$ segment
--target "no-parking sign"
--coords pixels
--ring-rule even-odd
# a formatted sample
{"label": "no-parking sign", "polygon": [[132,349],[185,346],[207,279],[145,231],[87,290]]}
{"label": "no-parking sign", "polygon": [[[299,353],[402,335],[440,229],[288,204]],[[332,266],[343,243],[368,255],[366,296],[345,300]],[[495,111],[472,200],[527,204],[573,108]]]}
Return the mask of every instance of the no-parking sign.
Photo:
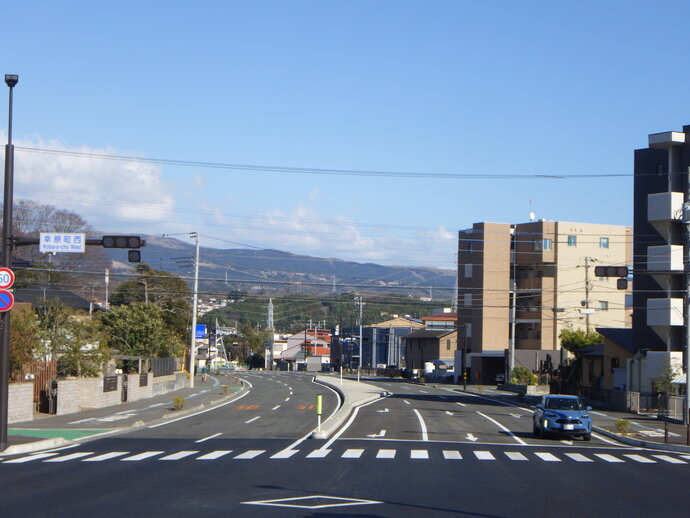
{"label": "no-parking sign", "polygon": [[0,290],[0,312],[4,312],[9,311],[12,307],[14,303],[14,297],[12,293],[6,290]]}

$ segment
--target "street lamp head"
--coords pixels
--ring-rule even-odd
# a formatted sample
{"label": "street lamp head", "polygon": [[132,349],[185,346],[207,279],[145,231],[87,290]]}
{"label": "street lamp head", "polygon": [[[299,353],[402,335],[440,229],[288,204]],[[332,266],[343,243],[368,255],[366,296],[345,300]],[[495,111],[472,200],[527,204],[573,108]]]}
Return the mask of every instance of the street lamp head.
{"label": "street lamp head", "polygon": [[18,82],[18,75],[5,74],[5,82],[8,87],[13,88]]}

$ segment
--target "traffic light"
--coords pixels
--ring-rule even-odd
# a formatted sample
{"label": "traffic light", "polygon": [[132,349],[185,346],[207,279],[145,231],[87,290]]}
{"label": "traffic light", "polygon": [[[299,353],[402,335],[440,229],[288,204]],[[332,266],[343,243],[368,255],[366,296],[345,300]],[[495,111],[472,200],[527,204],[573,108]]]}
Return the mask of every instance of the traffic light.
{"label": "traffic light", "polygon": [[141,262],[141,252],[138,250],[129,250],[128,253],[128,262],[133,263],[137,263]]}
{"label": "traffic light", "polygon": [[595,266],[594,273],[596,277],[612,277],[627,278],[629,273],[627,266]]}
{"label": "traffic light", "polygon": [[129,236],[110,235],[102,237],[102,248],[121,248],[138,249],[145,245],[145,241],[138,236]]}

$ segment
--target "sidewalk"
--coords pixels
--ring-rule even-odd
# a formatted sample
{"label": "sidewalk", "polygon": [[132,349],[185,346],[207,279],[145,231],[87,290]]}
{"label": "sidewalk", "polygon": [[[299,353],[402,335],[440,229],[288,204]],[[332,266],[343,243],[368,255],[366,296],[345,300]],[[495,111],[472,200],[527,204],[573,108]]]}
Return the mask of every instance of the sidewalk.
{"label": "sidewalk", "polygon": [[[113,406],[62,415],[35,414],[33,421],[8,424],[8,446],[4,452],[0,452],[0,456],[31,452],[68,445],[73,442],[108,434],[115,434],[135,428],[147,426],[167,419],[181,417],[198,410],[224,402],[242,393],[245,389],[241,381],[231,374],[207,375],[205,383],[201,381],[202,375],[196,375],[194,388],[187,388],[166,394]],[[183,410],[173,410],[173,401],[174,397],[184,397],[185,403]],[[228,387],[227,392],[222,388],[223,384]]]}

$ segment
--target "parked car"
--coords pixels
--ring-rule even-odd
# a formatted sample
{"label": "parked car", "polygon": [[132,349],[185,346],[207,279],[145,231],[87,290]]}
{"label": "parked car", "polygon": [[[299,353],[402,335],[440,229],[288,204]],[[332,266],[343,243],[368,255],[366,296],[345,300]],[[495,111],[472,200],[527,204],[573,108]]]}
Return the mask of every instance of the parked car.
{"label": "parked car", "polygon": [[495,382],[497,385],[504,384],[505,382],[505,375],[504,373],[500,373],[495,375]]}
{"label": "parked car", "polygon": [[592,420],[589,413],[591,407],[586,406],[580,397],[568,395],[544,395],[536,406],[533,415],[533,433],[542,439],[549,434],[558,434],[582,437],[586,442],[591,439]]}

